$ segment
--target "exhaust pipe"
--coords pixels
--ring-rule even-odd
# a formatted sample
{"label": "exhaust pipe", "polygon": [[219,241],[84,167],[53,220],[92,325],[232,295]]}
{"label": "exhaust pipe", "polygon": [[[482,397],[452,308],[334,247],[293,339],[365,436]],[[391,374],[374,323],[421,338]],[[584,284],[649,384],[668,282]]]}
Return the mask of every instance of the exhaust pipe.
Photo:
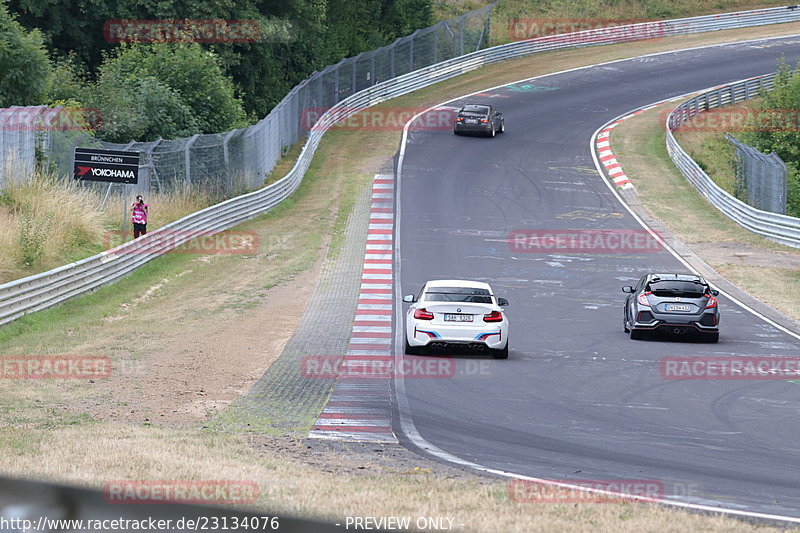
{"label": "exhaust pipe", "polygon": [[681,335],[686,333],[686,329],[684,328],[675,328],[674,327],[673,332],[675,335]]}

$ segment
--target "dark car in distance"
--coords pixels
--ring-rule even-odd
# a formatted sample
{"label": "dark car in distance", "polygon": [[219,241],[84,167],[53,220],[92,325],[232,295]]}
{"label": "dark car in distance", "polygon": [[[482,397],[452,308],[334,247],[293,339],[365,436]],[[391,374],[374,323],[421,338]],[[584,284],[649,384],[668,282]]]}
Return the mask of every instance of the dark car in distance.
{"label": "dark car in distance", "polygon": [[719,324],[720,314],[717,298],[719,291],[711,288],[704,278],[696,275],[676,274],[651,274],[644,275],[635,287],[626,286],[621,289],[630,295],[625,300],[624,313],[624,331],[630,334],[630,339],[642,339],[647,332],[658,332],[676,335],[684,335],[691,332],[700,334],[705,341],[715,343],[719,338]]}
{"label": "dark car in distance", "polygon": [[505,129],[504,119],[503,115],[490,105],[478,104],[465,104],[460,110],[456,118],[454,129],[454,134],[458,135],[464,133],[481,133],[485,135],[493,137],[498,133],[503,133]]}

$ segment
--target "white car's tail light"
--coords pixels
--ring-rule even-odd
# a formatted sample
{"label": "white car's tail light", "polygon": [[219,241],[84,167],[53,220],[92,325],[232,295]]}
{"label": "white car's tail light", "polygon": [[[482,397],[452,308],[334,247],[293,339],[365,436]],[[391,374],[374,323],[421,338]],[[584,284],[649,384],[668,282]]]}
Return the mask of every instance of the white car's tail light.
{"label": "white car's tail light", "polygon": [[414,315],[413,315],[415,319],[424,320],[434,320],[434,314],[428,311],[424,308],[420,308],[415,310]]}
{"label": "white car's tail light", "polygon": [[499,322],[503,320],[503,314],[499,311],[494,311],[492,312],[484,315],[484,322]]}

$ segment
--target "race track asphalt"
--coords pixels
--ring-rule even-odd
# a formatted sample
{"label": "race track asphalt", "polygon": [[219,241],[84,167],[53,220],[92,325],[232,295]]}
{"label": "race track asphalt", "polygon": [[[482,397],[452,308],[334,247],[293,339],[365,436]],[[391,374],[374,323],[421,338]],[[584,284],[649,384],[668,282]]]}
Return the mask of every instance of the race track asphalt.
{"label": "race track asphalt", "polygon": [[[667,251],[612,253],[539,253],[511,249],[508,235],[516,230],[611,229],[641,230],[597,174],[590,150],[591,135],[607,121],[634,108],[669,97],[773,71],[781,54],[792,65],[800,58],[800,36],[774,40],[681,51],[584,68],[490,91],[501,96],[468,98],[495,104],[506,116],[507,132],[493,139],[454,136],[451,131],[411,131],[399,180],[396,273],[402,294],[416,293],[427,279],[462,278],[490,281],[498,295],[510,299],[511,354],[508,360],[458,355],[459,374],[438,379],[403,379],[409,415],[421,438],[453,455],[495,469],[554,480],[653,480],[662,485],[664,498],[800,518],[800,381],[672,380],[661,377],[660,362],[664,357],[719,356],[800,356],[800,340],[782,332],[722,298],[721,340],[718,344],[665,340],[633,341],[622,331],[622,286],[632,284],[647,271],[687,271]],[[395,346],[402,351],[402,328],[395,328]],[[712,241],[714,227],[706,229]]]}

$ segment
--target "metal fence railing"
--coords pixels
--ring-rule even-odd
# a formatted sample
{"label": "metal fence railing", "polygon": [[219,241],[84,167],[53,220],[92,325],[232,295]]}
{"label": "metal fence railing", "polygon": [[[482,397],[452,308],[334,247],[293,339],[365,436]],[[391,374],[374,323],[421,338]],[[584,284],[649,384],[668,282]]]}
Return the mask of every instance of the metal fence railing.
{"label": "metal fence railing", "polygon": [[[630,41],[636,38],[652,38],[656,28],[660,36],[679,35],[800,20],[800,9],[775,8],[630,25],[551,36],[516,42],[476,51],[379,82],[344,98],[323,114],[311,129],[295,165],[285,177],[267,187],[230,199],[187,216],[134,241],[122,245],[114,249],[50,271],[0,285],[0,324],[4,324],[31,312],[50,307],[72,297],[88,292],[118,279],[150,260],[188,241],[194,232],[217,232],[264,213],[289,196],[299,185],[325,132],[339,121],[371,106],[477,69],[485,65],[540,52]],[[264,152],[279,148],[281,143],[264,137]]]}
{"label": "metal fence railing", "polygon": [[762,210],[780,214],[786,214],[787,200],[787,183],[788,169],[783,160],[775,153],[765,154],[757,149],[742,142],[730,135],[726,135],[726,139],[735,147],[737,156],[736,165],[736,175],[734,196],[745,201],[751,206]]}
{"label": "metal fence railing", "polygon": [[694,97],[675,108],[667,117],[666,143],[668,152],[673,161],[690,183],[717,209],[746,229],[787,246],[800,247],[800,219],[759,209],[740,200],[717,185],[705,172],[683,149],[672,134],[674,130],[704,111],[732,104],[755,97],[774,86],[775,74],[769,74],[717,88]]}

